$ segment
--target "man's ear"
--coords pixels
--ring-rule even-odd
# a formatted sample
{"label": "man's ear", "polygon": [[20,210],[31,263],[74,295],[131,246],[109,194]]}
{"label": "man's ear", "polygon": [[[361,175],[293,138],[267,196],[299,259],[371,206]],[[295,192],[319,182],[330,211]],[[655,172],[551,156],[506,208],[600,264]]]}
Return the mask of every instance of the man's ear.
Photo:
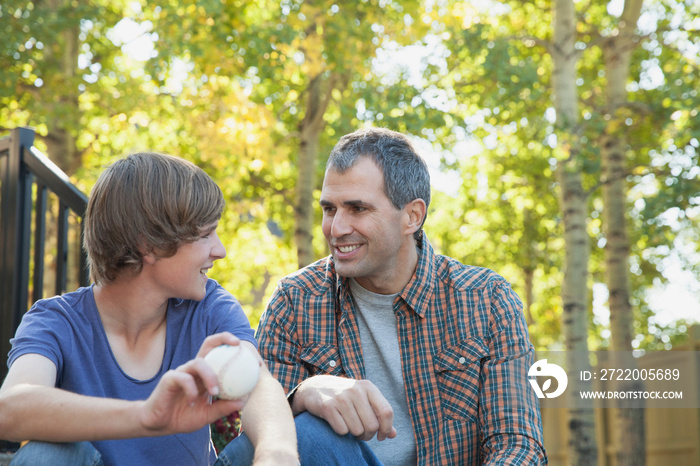
{"label": "man's ear", "polygon": [[427,212],[427,208],[424,199],[416,199],[406,204],[404,208],[407,215],[408,220],[405,226],[405,232],[408,234],[413,234],[421,228]]}

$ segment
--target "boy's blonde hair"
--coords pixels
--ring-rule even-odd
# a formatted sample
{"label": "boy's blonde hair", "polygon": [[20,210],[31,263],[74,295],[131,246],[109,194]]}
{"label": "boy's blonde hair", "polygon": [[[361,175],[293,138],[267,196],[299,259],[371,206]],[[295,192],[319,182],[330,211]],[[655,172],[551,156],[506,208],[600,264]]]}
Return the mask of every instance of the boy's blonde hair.
{"label": "boy's blonde hair", "polygon": [[101,174],[91,192],[85,217],[84,244],[91,270],[91,279],[96,283],[105,284],[113,281],[123,273],[137,274],[142,270],[144,253],[153,253],[161,257],[169,257],[175,254],[180,244],[193,241],[200,237],[203,227],[219,220],[225,204],[221,190],[204,171],[190,162],[180,158],[158,153],[136,153],[115,162]]}

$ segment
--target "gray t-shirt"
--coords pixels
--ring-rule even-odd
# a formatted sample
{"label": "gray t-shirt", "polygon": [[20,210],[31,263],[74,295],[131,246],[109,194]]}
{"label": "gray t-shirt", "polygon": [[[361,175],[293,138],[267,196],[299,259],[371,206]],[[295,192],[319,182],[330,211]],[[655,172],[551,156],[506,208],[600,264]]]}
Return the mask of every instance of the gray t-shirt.
{"label": "gray t-shirt", "polygon": [[415,465],[417,461],[415,439],[405,393],[399,344],[398,339],[396,315],[393,310],[393,302],[396,295],[383,295],[370,292],[351,278],[350,287],[358,312],[358,323],[366,376],[381,392],[393,408],[394,416],[394,426],[397,431],[397,437],[379,442],[374,436],[368,443],[375,454],[385,465]]}

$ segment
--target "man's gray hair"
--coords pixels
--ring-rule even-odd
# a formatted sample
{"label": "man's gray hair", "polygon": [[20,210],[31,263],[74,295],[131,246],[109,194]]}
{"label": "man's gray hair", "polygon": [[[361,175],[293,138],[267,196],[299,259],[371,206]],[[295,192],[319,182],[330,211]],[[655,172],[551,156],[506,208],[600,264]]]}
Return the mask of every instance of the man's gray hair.
{"label": "man's gray hair", "polygon": [[427,208],[430,203],[430,175],[425,161],[418,155],[409,139],[403,134],[383,128],[364,128],[343,136],[332,150],[326,165],[326,171],[331,169],[341,174],[352,168],[362,157],[366,157],[374,161],[383,173],[384,185],[383,190],[396,209],[401,209],[410,202],[416,199],[422,199],[426,205],[426,213],[420,227],[414,235],[417,240],[421,238],[421,230],[427,216]]}

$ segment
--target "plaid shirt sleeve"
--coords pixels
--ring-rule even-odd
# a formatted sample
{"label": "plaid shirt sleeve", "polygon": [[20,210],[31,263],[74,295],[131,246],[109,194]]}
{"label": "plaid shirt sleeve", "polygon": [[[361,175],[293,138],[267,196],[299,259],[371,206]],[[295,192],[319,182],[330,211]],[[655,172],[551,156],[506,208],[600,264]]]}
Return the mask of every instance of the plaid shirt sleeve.
{"label": "plaid shirt sleeve", "polygon": [[267,364],[270,371],[283,387],[287,393],[309,376],[300,359],[300,347],[296,329],[296,322],[294,318],[294,307],[290,297],[283,286],[278,286],[275,290],[267,307],[261,318],[256,334],[259,345],[259,351],[263,359]]}
{"label": "plaid shirt sleeve", "polygon": [[538,402],[528,382],[528,370],[534,361],[534,350],[529,340],[520,300],[510,287],[504,284],[495,287],[491,296],[491,306],[492,326],[488,343],[490,358],[484,361],[481,380],[479,419],[482,436],[482,460],[484,465],[547,465],[547,459],[542,446],[542,436]]}

